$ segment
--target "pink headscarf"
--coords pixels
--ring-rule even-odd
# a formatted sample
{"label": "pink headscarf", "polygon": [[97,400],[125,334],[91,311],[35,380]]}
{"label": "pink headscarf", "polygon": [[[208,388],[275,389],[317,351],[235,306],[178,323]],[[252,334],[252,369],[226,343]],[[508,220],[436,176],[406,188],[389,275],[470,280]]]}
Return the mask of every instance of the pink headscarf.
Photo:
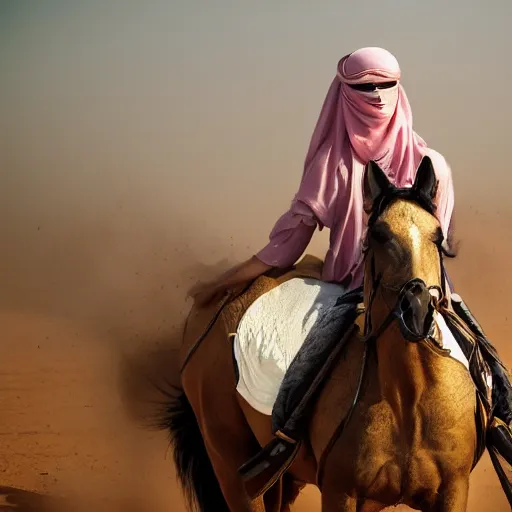
{"label": "pink headscarf", "polygon": [[[396,186],[402,187],[413,184],[416,169],[427,149],[426,143],[412,129],[412,113],[405,91],[399,82],[396,88],[396,105],[388,105],[383,114],[375,106],[375,102],[365,94],[351,88],[348,84],[378,83],[401,80],[401,72],[396,58],[385,49],[369,47],[360,49],[342,58],[338,63],[337,74],[330,87],[325,100],[306,155],[302,181],[296,198],[309,206],[324,225],[332,224],[333,207],[341,188],[348,185],[355,167],[364,167],[370,159],[376,161]],[[389,90],[383,90],[383,95],[389,95]],[[337,216],[344,214],[337,209]]]}
{"label": "pink headscarf", "polygon": [[[431,149],[413,130],[411,109],[404,90],[399,82],[401,73],[397,60],[386,50],[379,48],[362,48],[342,58],[338,64],[337,74],[330,87],[313,134],[305,160],[301,183],[289,210],[277,221],[270,235],[270,241],[256,256],[271,266],[285,267],[294,263],[305,250],[317,225],[330,228],[330,243],[323,266],[323,279],[327,281],[342,282],[353,288],[361,284],[364,272],[361,241],[366,228],[366,219],[363,206],[363,187],[364,169],[369,160],[375,160],[396,187],[413,186],[417,166],[426,153],[431,157],[439,183],[436,201],[437,213],[443,232],[447,236],[454,204],[454,197],[451,171],[443,156]],[[348,84],[379,83],[398,81],[395,87],[369,92],[354,90]]]}

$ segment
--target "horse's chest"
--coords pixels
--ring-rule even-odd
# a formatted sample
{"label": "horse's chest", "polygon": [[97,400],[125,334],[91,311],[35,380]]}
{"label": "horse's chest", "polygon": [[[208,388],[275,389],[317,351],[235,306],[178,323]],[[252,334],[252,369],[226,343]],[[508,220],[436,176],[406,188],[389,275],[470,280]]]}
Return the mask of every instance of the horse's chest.
{"label": "horse's chest", "polygon": [[403,435],[391,414],[381,414],[378,422],[374,422],[361,433],[357,449],[354,454],[352,472],[355,477],[354,488],[364,491],[366,495],[385,502],[398,502],[405,496],[415,496],[421,487],[425,488],[425,482],[434,489],[439,484],[439,473],[434,459],[429,453],[421,447],[411,446],[407,435]]}
{"label": "horse's chest", "polygon": [[356,477],[355,487],[368,490],[370,495],[390,500],[417,497],[423,499],[428,499],[435,494],[446,472],[451,472],[453,468],[464,466],[470,455],[469,449],[471,444],[460,441],[471,437],[471,414],[467,421],[441,414],[425,417],[421,413],[426,404],[402,414],[397,414],[385,401],[366,408],[360,431],[356,436],[358,440],[353,451],[353,473]]}

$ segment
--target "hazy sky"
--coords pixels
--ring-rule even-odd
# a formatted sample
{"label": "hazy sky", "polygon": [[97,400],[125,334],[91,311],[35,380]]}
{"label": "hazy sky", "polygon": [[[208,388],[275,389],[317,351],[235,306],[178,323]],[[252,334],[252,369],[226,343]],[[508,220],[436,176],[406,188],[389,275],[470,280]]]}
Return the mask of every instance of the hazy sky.
{"label": "hazy sky", "polygon": [[[511,0],[392,0],[384,1],[194,0],[140,1],[0,0],[0,241],[0,311],[63,318],[105,336],[117,347],[172,334],[187,310],[184,293],[197,278],[208,276],[206,267],[248,257],[264,245],[275,220],[287,208],[299,182],[307,145],[340,57],[362,46],[384,46],[398,57],[417,132],[446,157],[454,171],[459,230],[464,241],[460,262],[452,264],[454,280],[510,362],[508,304],[498,301],[512,286],[508,271],[512,237],[510,142],[512,63]],[[326,232],[309,249],[322,255]],[[483,300],[486,293],[495,295],[493,302]]]}

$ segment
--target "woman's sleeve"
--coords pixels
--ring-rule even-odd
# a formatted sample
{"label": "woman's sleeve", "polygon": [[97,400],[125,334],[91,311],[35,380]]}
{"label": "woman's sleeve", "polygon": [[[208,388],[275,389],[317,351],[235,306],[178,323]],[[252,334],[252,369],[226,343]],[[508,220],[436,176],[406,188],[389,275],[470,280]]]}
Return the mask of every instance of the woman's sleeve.
{"label": "woman's sleeve", "polygon": [[300,201],[294,200],[289,210],[279,218],[271,232],[269,238],[269,243],[255,255],[256,257],[266,264],[270,266],[281,268],[285,268],[292,265],[301,257],[308,245],[319,223],[312,211],[306,204]]}

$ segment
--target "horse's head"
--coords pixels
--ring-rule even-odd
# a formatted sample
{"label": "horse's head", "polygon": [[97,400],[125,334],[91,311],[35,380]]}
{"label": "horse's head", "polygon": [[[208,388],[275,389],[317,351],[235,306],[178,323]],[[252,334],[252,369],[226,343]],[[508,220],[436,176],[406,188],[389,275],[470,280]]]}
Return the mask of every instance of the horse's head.
{"label": "horse's head", "polygon": [[368,227],[365,243],[365,296],[369,298],[368,308],[371,312],[372,323],[375,328],[386,321],[386,316],[398,317],[403,335],[412,342],[426,337],[432,325],[432,303],[444,295],[443,253],[450,255],[438,220],[435,214],[435,200],[438,183],[430,157],[424,157],[419,166],[413,186],[401,189],[394,187],[376,162],[369,162],[364,180],[364,194],[365,210],[369,214]]}

